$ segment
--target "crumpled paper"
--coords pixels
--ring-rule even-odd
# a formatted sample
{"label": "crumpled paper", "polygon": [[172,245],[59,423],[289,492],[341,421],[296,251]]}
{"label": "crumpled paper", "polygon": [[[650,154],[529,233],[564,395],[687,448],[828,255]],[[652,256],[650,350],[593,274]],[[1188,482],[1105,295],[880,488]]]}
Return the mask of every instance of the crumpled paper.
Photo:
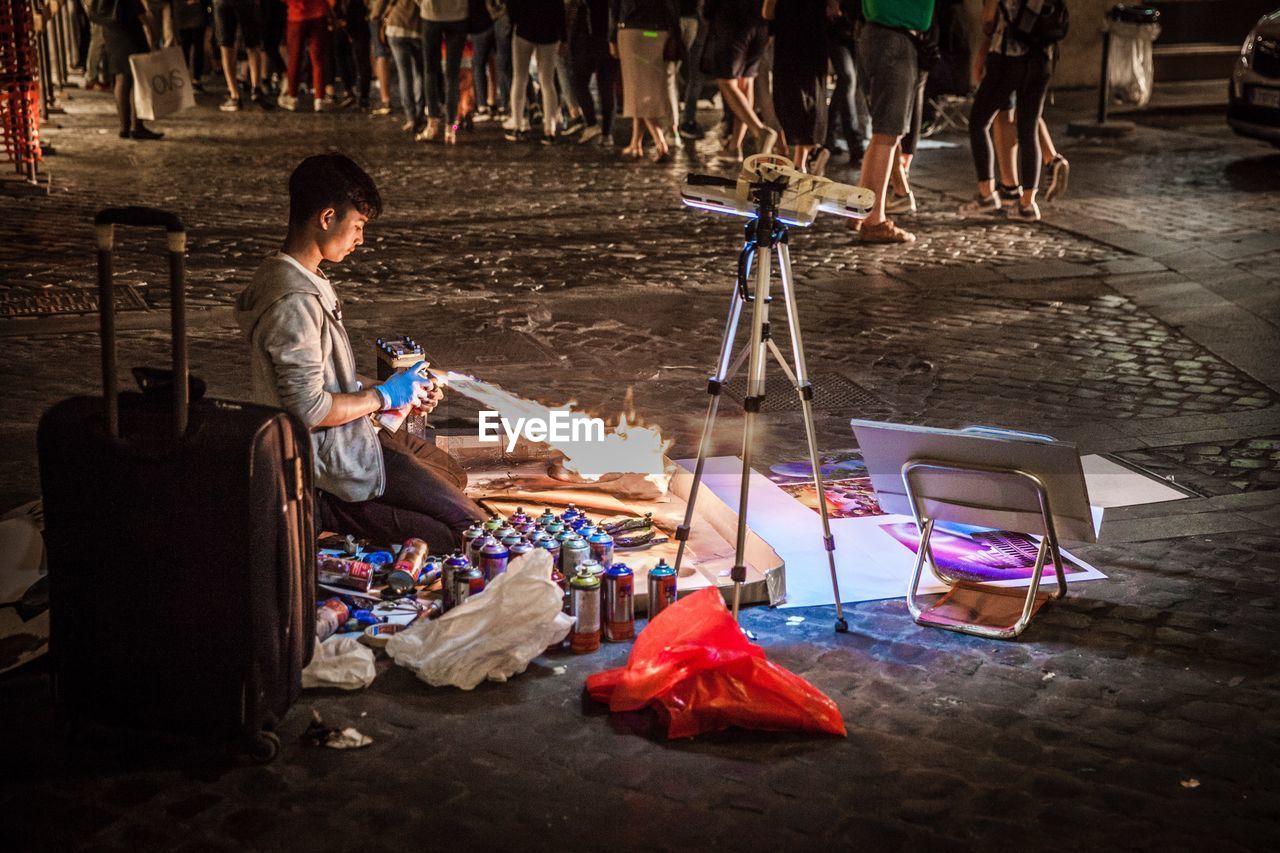
{"label": "crumpled paper", "polygon": [[529,663],[551,645],[566,638],[574,619],[562,612],[563,592],[551,579],[551,556],[541,548],[518,558],[482,592],[437,619],[419,622],[391,637],[385,651],[398,664],[414,671],[418,678],[433,686],[455,686],[468,691],[487,679],[500,682],[526,670]]}
{"label": "crumpled paper", "polygon": [[376,678],[375,657],[373,650],[360,643],[357,637],[335,636],[322,643],[317,640],[311,662],[301,673],[302,688],[335,688],[354,690],[367,687]]}

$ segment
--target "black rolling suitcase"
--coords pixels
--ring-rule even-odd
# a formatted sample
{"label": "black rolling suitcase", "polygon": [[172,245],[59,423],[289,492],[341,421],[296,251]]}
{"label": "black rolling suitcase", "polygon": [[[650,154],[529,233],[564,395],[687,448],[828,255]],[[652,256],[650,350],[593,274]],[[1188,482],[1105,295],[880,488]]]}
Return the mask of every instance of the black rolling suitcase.
{"label": "black rolling suitcase", "polygon": [[[280,746],[272,727],[300,695],[300,671],[310,659],[314,641],[315,595],[313,498],[309,435],[303,424],[282,410],[244,403],[204,399],[188,380],[183,284],[184,228],[177,216],[146,207],[102,210],[96,218],[104,396],[73,397],[56,404],[40,419],[38,443],[50,585],[51,629],[50,648],[55,706],[60,719],[74,729],[82,722],[243,738],[250,753],[262,760],[272,759]],[[172,304],[173,371],[135,371],[144,391],[118,394],[111,265],[114,225],[163,227],[167,230]]]}

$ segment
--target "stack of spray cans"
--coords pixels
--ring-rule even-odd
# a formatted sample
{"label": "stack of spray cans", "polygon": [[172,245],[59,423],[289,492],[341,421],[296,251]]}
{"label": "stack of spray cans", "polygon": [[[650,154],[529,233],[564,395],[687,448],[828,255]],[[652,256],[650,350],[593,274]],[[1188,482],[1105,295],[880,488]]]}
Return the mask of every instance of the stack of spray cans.
{"label": "stack of spray cans", "polygon": [[[547,508],[539,514],[527,513],[520,507],[506,519],[495,515],[484,521],[476,520],[462,534],[459,549],[443,563],[444,609],[456,607],[508,569],[510,561],[537,548],[545,549],[552,559],[552,580],[564,591],[565,611],[576,620],[567,640],[570,648],[579,653],[594,651],[603,641],[624,642],[635,637],[635,573],[626,564],[615,560],[615,532],[630,545],[653,532],[651,516],[606,524],[595,524],[588,515],[571,503],[559,516]],[[676,600],[676,575],[674,569],[661,560],[649,573],[648,584],[651,617]]]}

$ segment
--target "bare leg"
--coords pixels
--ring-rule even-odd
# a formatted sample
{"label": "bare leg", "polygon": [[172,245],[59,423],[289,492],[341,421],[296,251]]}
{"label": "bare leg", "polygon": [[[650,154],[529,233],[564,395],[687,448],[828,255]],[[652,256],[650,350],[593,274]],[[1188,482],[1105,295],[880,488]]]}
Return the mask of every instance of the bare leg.
{"label": "bare leg", "polygon": [[624,156],[639,157],[643,155],[643,142],[644,120],[637,118],[632,118],[632,134],[630,143],[623,151]]}
{"label": "bare leg", "polygon": [[876,195],[875,203],[871,211],[863,222],[864,225],[876,225],[884,221],[885,194],[888,186],[890,173],[899,141],[899,136],[873,132],[870,143],[865,152],[859,181],[859,185],[872,190]]}
{"label": "bare leg", "polygon": [[723,99],[733,113],[738,123],[744,128],[749,129],[754,133],[758,133],[763,130],[764,125],[756,115],[752,106],[751,81],[746,79],[719,79],[717,84]]}
{"label": "bare leg", "polygon": [[655,146],[655,157],[663,157],[669,152],[669,146],[666,140],[665,132],[659,121],[660,120],[645,118],[644,124],[650,136],[654,140]]}
{"label": "bare leg", "polygon": [[1042,117],[1038,123],[1038,134],[1041,147],[1042,159],[1043,163],[1048,164],[1057,158],[1059,154],[1054,144],[1046,123]]}
{"label": "bare leg", "polygon": [[791,148],[793,164],[797,170],[805,172],[808,158],[815,146],[811,145],[796,145]]}
{"label": "bare leg", "polygon": [[906,196],[910,193],[910,189],[908,173],[912,156],[901,151],[900,143],[892,160],[892,168],[890,172],[890,182],[895,194],[899,196]]}
{"label": "bare leg", "polygon": [[390,72],[389,61],[387,57],[377,57],[374,61],[374,66],[375,72],[378,78],[380,100],[382,104],[390,104],[391,100],[390,87]]}
{"label": "bare leg", "polygon": [[220,47],[219,51],[225,79],[228,89],[229,97],[238,99],[239,95],[236,78],[236,52],[234,47]]}

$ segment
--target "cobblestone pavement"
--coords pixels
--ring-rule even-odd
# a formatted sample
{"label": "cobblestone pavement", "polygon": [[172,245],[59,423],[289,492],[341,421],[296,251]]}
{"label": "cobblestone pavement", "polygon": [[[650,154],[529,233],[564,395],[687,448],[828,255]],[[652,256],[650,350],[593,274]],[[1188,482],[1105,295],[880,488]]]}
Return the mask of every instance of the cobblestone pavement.
{"label": "cobblestone pavement", "polygon": [[[851,727],[847,740],[736,733],[667,744],[646,714],[610,718],[580,699],[585,675],[622,662],[628,647],[540,658],[526,675],[468,693],[428,688],[385,662],[374,686],[353,696],[312,690],[286,721],[284,754],[265,769],[161,744],[67,748],[54,737],[41,669],[5,678],[0,703],[12,746],[0,802],[14,849],[345,849],[378,841],[537,849],[809,849],[833,845],[929,851],[1015,845],[1039,849],[1274,849],[1280,842],[1277,610],[1279,491],[1275,489],[1277,264],[1275,155],[1205,123],[1178,129],[1144,127],[1129,148],[1060,140],[1074,167],[1072,193],[1038,226],[960,222],[951,211],[971,187],[965,148],[926,149],[917,160],[919,242],[909,247],[860,247],[831,219],[792,235],[802,328],[820,403],[817,419],[822,448],[848,447],[851,415],[951,426],[977,422],[1046,430],[1175,477],[1204,496],[1110,516],[1101,544],[1074,549],[1111,579],[1078,586],[1012,644],[916,628],[899,600],[850,607],[851,634],[832,635],[832,608],[744,615],[771,657],[829,693]],[[58,146],[51,197],[0,196],[0,300],[92,287],[91,215],[104,204],[146,203],[178,209],[190,225],[191,363],[217,396],[239,397],[248,363],[227,306],[253,267],[280,239],[287,168],[310,152],[344,147],[371,166],[388,202],[362,250],[335,272],[361,368],[373,372],[372,338],[405,331],[426,342],[436,361],[552,403],[568,399],[610,417],[632,389],[637,412],[676,440],[672,456],[693,455],[730,290],[740,228],[731,219],[681,210],[674,189],[693,159],[666,166],[624,164],[594,146],[507,146],[487,127],[455,148],[412,146],[385,121],[350,115],[220,115],[208,105],[168,123],[163,144],[126,144],[91,130],[111,124],[106,98],[79,95],[48,138]],[[1,320],[0,507],[37,495],[33,429],[39,413],[65,395],[90,391],[98,380],[93,317]],[[121,364],[162,363],[167,353],[160,244],[130,234],[118,257],[118,281],[136,286],[146,308],[122,312]],[[371,749],[346,755],[297,745],[311,707],[376,738]],[[804,434],[796,414],[779,406],[762,417],[762,463],[802,456]],[[740,418],[726,406],[714,452],[737,452]],[[469,414],[466,401],[451,401],[443,416]],[[787,351],[779,302],[773,325]]]}

